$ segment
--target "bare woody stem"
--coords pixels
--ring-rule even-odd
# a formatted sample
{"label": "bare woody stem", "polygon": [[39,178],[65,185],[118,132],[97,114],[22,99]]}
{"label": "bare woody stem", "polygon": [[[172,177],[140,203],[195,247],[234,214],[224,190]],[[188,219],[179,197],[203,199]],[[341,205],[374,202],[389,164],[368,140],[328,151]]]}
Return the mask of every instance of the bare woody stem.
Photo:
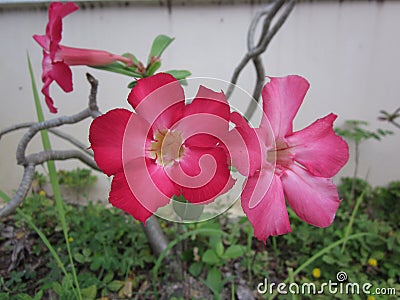
{"label": "bare woody stem", "polygon": [[[49,128],[48,131],[58,137],[70,143],[86,153],[91,156],[93,156],[93,151],[90,149],[88,149],[88,146],[84,144],[72,136],[59,130],[53,128]],[[33,122],[24,122],[26,123],[22,123],[8,127],[1,131],[0,132],[0,139],[5,135],[21,129],[24,129],[29,128],[35,124],[37,123]]]}
{"label": "bare woody stem", "polygon": [[35,135],[42,130],[50,130],[55,134],[69,141],[82,150],[84,147],[82,143],[64,133],[54,130],[54,127],[58,127],[67,124],[72,124],[77,123],[85,119],[90,117],[94,118],[102,114],[98,109],[96,97],[97,94],[98,82],[92,75],[87,74],[87,78],[91,86],[88,108],[78,113],[71,116],[64,116],[38,123],[23,123],[8,128],[0,132],[0,138],[5,134],[23,128],[29,128],[18,144],[16,153],[17,163],[24,166],[24,174],[20,184],[16,193],[13,197],[10,202],[0,209],[0,217],[6,216],[15,211],[16,207],[20,205],[28,193],[32,183],[36,166],[44,163],[49,160],[55,160],[78,159],[93,169],[99,170],[89,151],[68,150],[64,151],[54,150],[44,151],[26,156],[26,150],[30,142]]}
{"label": "bare woody stem", "polygon": [[[254,113],[257,107],[264,83],[265,71],[260,55],[265,52],[272,39],[287,19],[294,7],[297,0],[278,0],[260,10],[254,18],[249,28],[247,40],[248,51],[244,56],[234,71],[230,81],[231,83],[228,88],[226,95],[228,99],[232,94],[240,74],[247,64],[252,60],[256,71],[257,79],[255,87],[253,91],[253,101],[251,101],[245,113],[245,118],[250,119]],[[261,34],[257,44],[254,43],[254,36],[259,23],[262,18],[264,18],[263,26]],[[283,7],[284,9],[275,24],[271,27],[272,20],[276,17],[278,13]]]}
{"label": "bare woody stem", "polygon": [[[20,141],[17,148],[16,155],[18,164],[24,165],[24,174],[17,192],[9,203],[0,209],[0,217],[6,216],[14,212],[16,208],[20,205],[27,195],[31,186],[34,176],[36,166],[50,160],[59,160],[78,159],[92,169],[101,171],[93,159],[93,152],[82,143],[73,137],[54,128],[67,124],[75,124],[89,117],[94,118],[102,115],[97,106],[97,96],[98,82],[91,74],[86,75],[91,87],[88,107],[79,113],[69,116],[64,116],[38,123],[34,122],[28,122],[15,125],[0,131],[0,138],[6,134],[22,129],[29,128]],[[55,135],[69,142],[75,146],[80,150],[58,150],[42,151],[34,154],[26,155],[26,149],[33,137],[42,130],[48,130]],[[155,255],[160,255],[167,246],[168,242],[156,218],[153,216],[147,220],[144,230],[150,245]]]}

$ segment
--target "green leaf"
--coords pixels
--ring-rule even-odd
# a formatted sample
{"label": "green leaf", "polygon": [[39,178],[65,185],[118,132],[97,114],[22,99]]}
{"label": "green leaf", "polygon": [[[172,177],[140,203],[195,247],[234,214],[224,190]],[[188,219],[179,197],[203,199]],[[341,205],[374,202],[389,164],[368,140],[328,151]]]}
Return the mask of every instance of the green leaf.
{"label": "green leaf", "polygon": [[111,281],[108,285],[107,283],[107,287],[110,291],[114,292],[118,292],[124,285],[124,282],[119,280],[115,280]]}
{"label": "green leaf", "polygon": [[100,66],[90,66],[93,68],[102,70],[116,73],[129,76],[132,77],[142,77],[142,74],[139,73],[135,71],[136,69],[137,68],[128,67],[120,63],[116,62],[113,63],[108,65]]}
{"label": "green leaf", "polygon": [[189,270],[190,274],[194,276],[195,277],[199,276],[202,270],[203,266],[204,265],[200,262],[195,262],[190,265]]}
{"label": "green leaf", "polygon": [[43,290],[41,290],[34,296],[33,300],[41,300],[43,296]]}
{"label": "green leaf", "polygon": [[94,271],[98,270],[101,266],[103,262],[103,259],[100,257],[95,257],[95,259],[94,257],[90,266],[90,269]]}
{"label": "green leaf", "polygon": [[55,293],[59,295],[62,295],[63,293],[63,289],[60,283],[56,282],[53,282],[52,286]]}
{"label": "green leaf", "polygon": [[74,255],[74,259],[79,263],[83,264],[86,260],[84,256],[83,255],[79,253],[75,253]]}
{"label": "green leaf", "polygon": [[221,273],[217,268],[213,268],[208,271],[206,282],[208,287],[212,290],[214,294],[219,294],[222,292],[223,288],[222,278]]}
{"label": "green leaf", "polygon": [[214,250],[208,249],[203,255],[202,260],[204,263],[211,264],[211,265],[216,264],[220,262],[220,258],[219,258]]}
{"label": "green leaf", "polygon": [[114,277],[114,273],[112,272],[108,272],[110,273],[107,273],[105,277],[104,277],[102,281],[107,284],[107,283],[111,282]]}
{"label": "green leaf", "polygon": [[169,70],[164,72],[170,74],[173,76],[178,80],[181,80],[186,78],[191,75],[192,75],[190,71],[186,70]]}
{"label": "green leaf", "polygon": [[335,264],[335,263],[337,260],[330,255],[324,255],[322,258],[323,261],[328,264],[331,265]]}
{"label": "green leaf", "polygon": [[215,251],[218,256],[221,257],[223,255],[224,251],[224,247],[222,243],[222,241],[221,241],[217,243],[216,243],[215,247]]}
{"label": "green leaf", "polygon": [[242,246],[240,245],[233,245],[229,247],[228,247],[225,252],[224,255],[225,258],[230,259],[235,259],[243,255],[244,254],[244,250]]}
{"label": "green leaf", "polygon": [[89,300],[96,299],[97,291],[97,287],[96,285],[92,285],[86,288],[82,289],[81,288],[81,292],[83,299],[87,299]]}
{"label": "green leaf", "polygon": [[148,59],[148,63],[150,63],[151,58],[154,57],[161,57],[161,56],[164,51],[174,39],[175,38],[171,38],[165,35],[158,35],[153,42],[150,53]]}
{"label": "green leaf", "polygon": [[137,80],[133,80],[135,81],[130,82],[127,87],[130,89],[131,89],[136,86],[137,82]]}
{"label": "green leaf", "polygon": [[147,70],[146,74],[147,76],[151,76],[161,67],[161,63],[160,61],[156,61],[152,63]]}
{"label": "green leaf", "polygon": [[89,257],[92,253],[91,249],[87,248],[84,248],[82,252],[85,257]]}
{"label": "green leaf", "polygon": [[130,53],[125,53],[121,56],[132,59],[132,60],[137,66],[139,63],[139,61],[134,54]]}
{"label": "green leaf", "polygon": [[174,199],[173,204],[173,208],[175,212],[183,221],[192,220],[198,220],[201,215],[202,214],[204,209],[204,205],[196,205],[196,204],[180,202],[180,200],[178,199]]}
{"label": "green leaf", "polygon": [[11,199],[6,193],[1,190],[0,191],[0,196],[4,201],[8,203],[9,201],[10,203]]}

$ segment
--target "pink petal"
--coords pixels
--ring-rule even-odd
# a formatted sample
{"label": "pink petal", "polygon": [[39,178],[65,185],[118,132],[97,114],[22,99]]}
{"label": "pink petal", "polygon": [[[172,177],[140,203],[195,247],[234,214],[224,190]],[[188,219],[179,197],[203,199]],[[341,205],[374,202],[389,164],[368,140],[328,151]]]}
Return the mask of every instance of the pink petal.
{"label": "pink petal", "polygon": [[62,27],[62,19],[66,16],[79,9],[79,8],[76,4],[72,2],[62,3],[54,2],[50,4],[48,11],[49,21],[46,29],[46,33],[51,40],[58,43],[61,39]]}
{"label": "pink petal", "polygon": [[138,80],[137,84],[131,91],[128,97],[128,101],[138,114],[139,114],[157,129],[161,130],[170,128],[178,120],[182,117],[184,109],[184,102],[185,98],[183,90],[180,84],[172,75],[164,73],[158,73],[156,75]]}
{"label": "pink petal", "polygon": [[230,171],[228,167],[227,158],[225,152],[222,148],[207,148],[203,149],[194,147],[185,149],[183,156],[179,161],[179,163],[175,164],[166,170],[172,181],[178,185],[185,199],[192,203],[207,203],[211,202],[217,197],[227,192],[233,186],[235,182],[230,175]]}
{"label": "pink petal", "polygon": [[184,117],[186,119],[181,120],[179,125],[176,123],[174,128],[183,133],[185,140],[185,144],[189,146],[212,147],[216,145],[220,140],[220,138],[225,136],[229,128],[230,107],[223,92],[216,92],[203,86],[200,86],[196,96],[192,102],[185,106]]}
{"label": "pink petal", "polygon": [[69,66],[66,64],[62,62],[52,63],[51,71],[49,75],[50,76],[52,77],[65,92],[71,92],[73,89],[72,76],[72,72]]}
{"label": "pink petal", "polygon": [[33,38],[44,50],[49,51],[49,42],[50,42],[47,36],[45,35],[33,35]]}
{"label": "pink petal", "polygon": [[152,214],[152,212],[145,208],[136,198],[132,193],[123,172],[118,172],[114,177],[112,183],[111,190],[109,196],[109,202],[114,206],[121,209],[131,215],[136,219],[144,223]]}
{"label": "pink petal", "polygon": [[63,61],[69,65],[79,65],[98,66],[107,65],[117,61],[120,61],[128,64],[132,63],[130,59],[101,50],[86,49],[70,47],[59,45],[59,52],[56,57]]}
{"label": "pink petal", "polygon": [[[217,115],[209,113],[198,113],[186,116],[179,120],[171,127],[171,130],[175,130],[181,134],[187,146],[200,147],[214,147],[220,142],[224,143],[224,139],[226,139],[229,128],[229,121]],[[206,100],[203,100],[204,104],[206,104]]]}
{"label": "pink petal", "polygon": [[275,78],[271,78],[270,82],[265,85],[262,94],[264,115],[261,122],[261,127],[269,127],[268,121],[270,122],[276,139],[292,133],[292,122],[306,94],[309,87],[309,84],[306,79],[296,75],[285,76],[287,77]]}
{"label": "pink petal", "polygon": [[[262,169],[261,172],[257,172],[254,176],[249,177],[244,187],[241,198],[242,207],[254,229],[254,236],[260,240],[265,242],[268,237],[285,234],[291,231],[288,215],[285,202],[281,180],[278,176],[273,175],[274,172]],[[249,203],[254,202],[258,203],[257,205],[252,207]]]}
{"label": "pink petal", "polygon": [[200,86],[196,96],[192,102],[185,107],[185,111],[184,116],[189,116],[197,114],[208,114],[222,118],[228,122],[230,117],[230,107],[223,92],[216,92],[203,86]]}
{"label": "pink petal", "polygon": [[43,88],[41,90],[43,94],[45,97],[45,101],[48,108],[51,113],[57,113],[58,110],[57,109],[54,105],[54,101],[53,100],[50,96],[49,89],[50,85],[53,81],[53,79],[49,77],[47,77],[44,82]]}
{"label": "pink petal", "polygon": [[141,204],[144,207],[149,211],[154,212],[159,208],[168,204],[172,196],[179,193],[178,187],[171,181],[163,168],[150,159],[142,157],[131,160],[130,162],[124,161],[124,172],[129,186],[132,193]]}
{"label": "pink petal", "polygon": [[123,167],[122,154],[122,146],[126,127],[132,115],[130,111],[123,109],[114,109],[101,116],[94,119],[90,126],[89,139],[92,148],[94,152],[94,157],[96,162],[100,169],[109,176],[121,172]]}
{"label": "pink petal", "polygon": [[291,169],[287,169],[281,177],[285,194],[289,204],[298,216],[304,221],[312,225],[320,227],[328,227],[333,221],[340,202],[336,188],[331,179],[314,176],[297,165],[292,165]]}
{"label": "pink petal", "polygon": [[326,117],[319,119],[304,129],[286,138],[293,154],[294,153],[294,159],[301,164],[306,167],[309,172],[316,176],[329,178],[334,176],[346,163],[349,157],[348,146],[346,142],[340,137],[336,135],[333,129],[333,123],[337,116],[333,114],[326,115]]}
{"label": "pink petal", "polygon": [[266,158],[266,150],[265,141],[259,136],[254,128],[251,128],[244,118],[236,112],[231,113],[231,121],[236,125],[233,129],[229,131],[226,140],[228,150],[233,164],[243,176],[250,176],[254,174],[256,170],[260,170],[264,159]]}
{"label": "pink petal", "polygon": [[130,161],[139,157],[144,157],[149,154],[145,151],[150,148],[150,143],[153,136],[153,132],[150,124],[139,115],[134,113],[133,113],[126,124],[122,146],[122,152],[124,164],[130,162]]}

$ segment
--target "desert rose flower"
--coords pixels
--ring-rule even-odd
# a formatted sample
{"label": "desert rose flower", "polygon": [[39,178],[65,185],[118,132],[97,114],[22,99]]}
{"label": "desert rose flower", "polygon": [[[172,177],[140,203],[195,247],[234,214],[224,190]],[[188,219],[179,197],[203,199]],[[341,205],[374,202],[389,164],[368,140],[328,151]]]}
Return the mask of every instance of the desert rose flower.
{"label": "desert rose flower", "polygon": [[191,104],[185,104],[185,94],[180,84],[172,75],[160,73],[151,77],[140,79],[130,93],[128,99],[135,112],[124,109],[114,109],[95,119],[91,124],[89,138],[97,165],[109,176],[114,176],[109,197],[109,201],[115,206],[125,211],[141,222],[145,222],[158,208],[167,204],[173,195],[182,195],[190,202],[195,204],[208,203],[231,188],[235,182],[230,174],[228,153],[218,138],[226,136],[229,130],[230,108],[223,93],[218,93],[201,86]]}
{"label": "desert rose flower", "polygon": [[72,73],[69,66],[78,65],[99,66],[109,64],[116,61],[120,61],[128,65],[133,64],[130,59],[101,50],[97,50],[76,48],[60,45],[62,34],[62,19],[69,14],[75,11],[79,8],[74,2],[68,2],[64,4],[58,2],[54,2],[50,4],[48,12],[49,18],[45,35],[34,35],[33,37],[38,44],[43,48],[42,72],[42,80],[44,84],[42,91],[45,97],[45,101],[51,113],[56,113],[57,109],[54,107],[54,103],[49,91],[50,84],[54,81],[66,92],[70,92],[73,90],[72,77]]}
{"label": "desert rose flower", "polygon": [[253,164],[259,165],[243,171],[244,167],[240,165],[241,158],[233,156],[233,163],[237,162],[238,170],[248,177],[241,195],[242,207],[253,227],[255,236],[260,240],[265,241],[268,237],[287,233],[291,231],[289,219],[286,207],[285,198],[292,209],[305,222],[320,227],[329,226],[333,221],[340,202],[337,190],[331,179],[345,164],[348,159],[348,145],[342,138],[336,135],[333,129],[333,123],[337,116],[332,113],[316,121],[307,127],[297,132],[293,132],[293,120],[309,88],[307,80],[299,76],[288,76],[281,78],[271,78],[264,88],[262,94],[264,114],[259,128],[251,129],[239,117],[235,122],[247,144],[260,144],[263,160],[254,155]]}

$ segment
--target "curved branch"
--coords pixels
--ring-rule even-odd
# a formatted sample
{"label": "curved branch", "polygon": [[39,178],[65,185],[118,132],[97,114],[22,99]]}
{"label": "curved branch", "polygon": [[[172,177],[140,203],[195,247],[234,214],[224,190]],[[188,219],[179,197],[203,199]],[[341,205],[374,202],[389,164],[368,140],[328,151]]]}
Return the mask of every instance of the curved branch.
{"label": "curved branch", "polygon": [[0,217],[4,217],[15,211],[15,210],[22,202],[25,198],[31,186],[34,176],[35,169],[35,165],[31,164],[30,164],[26,166],[25,165],[23,177],[20,184],[16,194],[14,196],[5,206],[0,209]]}
{"label": "curved branch", "polygon": [[76,114],[69,116],[63,116],[38,123],[33,124],[25,134],[20,141],[17,147],[16,156],[18,164],[26,164],[25,153],[28,144],[36,134],[40,131],[45,129],[49,129],[60,126],[66,124],[72,124],[77,123],[89,117],[94,118],[102,114],[101,113],[98,108],[96,99],[97,95],[98,81],[91,75],[88,72],[86,75],[89,82],[91,86],[91,91],[90,91],[88,108]]}
{"label": "curved branch", "polygon": [[[41,164],[49,160],[65,160],[75,158],[79,160],[95,170],[99,170],[96,163],[90,156],[93,156],[86,146],[71,136],[53,128],[66,124],[72,124],[77,123],[89,117],[94,118],[102,114],[98,109],[96,98],[98,82],[93,76],[87,73],[87,78],[91,86],[88,108],[76,114],[69,116],[63,116],[39,123],[29,122],[18,124],[5,129],[0,132],[0,138],[5,134],[24,128],[29,128],[18,144],[16,154],[18,164],[24,165],[24,174],[17,192],[9,203],[0,209],[0,217],[3,217],[13,212],[26,196],[31,186],[36,165]],[[48,130],[59,137],[68,141],[84,152],[76,150],[56,151],[52,150],[48,151],[44,151],[26,156],[25,152],[29,143],[36,134],[42,130]]]}
{"label": "curved branch", "polygon": [[[93,156],[93,151],[89,149],[87,145],[85,145],[77,139],[76,139],[72,136],[59,130],[55,129],[48,129],[49,132],[70,143],[86,153],[87,154],[91,156]],[[11,126],[1,131],[0,132],[0,140],[3,135],[22,129],[25,129],[30,127],[35,124],[37,123],[34,122],[24,122],[26,123],[22,123],[12,126]]]}
{"label": "curved branch", "polygon": [[22,123],[10,126],[11,127],[6,127],[6,128],[0,131],[0,139],[6,134],[22,129],[28,128],[34,124],[36,124],[33,122],[26,122]]}
{"label": "curved branch", "polygon": [[254,90],[252,96],[252,101],[250,102],[244,115],[247,120],[251,120],[250,119],[256,110],[257,108],[261,93],[264,85],[265,77],[265,70],[261,59],[259,56],[255,56],[257,57],[253,58],[253,63],[255,67],[257,75],[257,79]]}
{"label": "curved branch", "polygon": [[[226,93],[226,97],[229,98],[233,92],[240,74],[249,61],[252,60],[256,70],[257,76],[257,81],[253,93],[253,99],[246,110],[245,117],[250,120],[257,107],[257,103],[260,97],[264,80],[265,72],[260,55],[266,51],[266,49],[274,36],[282,26],[295,6],[296,0],[278,0],[259,11],[253,20],[249,28],[247,39],[248,52],[244,56],[235,69],[231,78],[231,82]],[[254,43],[254,37],[256,29],[262,17],[265,17],[261,34],[256,47]],[[272,21],[282,7],[284,6],[285,2],[287,2],[285,9],[271,29],[270,28]]]}
{"label": "curved branch", "polygon": [[98,167],[94,160],[89,157],[83,153],[77,150],[50,150],[46,151],[42,151],[38,153],[28,155],[25,159],[28,164],[38,165],[51,160],[60,160],[77,159],[91,168],[98,171],[102,171]]}

